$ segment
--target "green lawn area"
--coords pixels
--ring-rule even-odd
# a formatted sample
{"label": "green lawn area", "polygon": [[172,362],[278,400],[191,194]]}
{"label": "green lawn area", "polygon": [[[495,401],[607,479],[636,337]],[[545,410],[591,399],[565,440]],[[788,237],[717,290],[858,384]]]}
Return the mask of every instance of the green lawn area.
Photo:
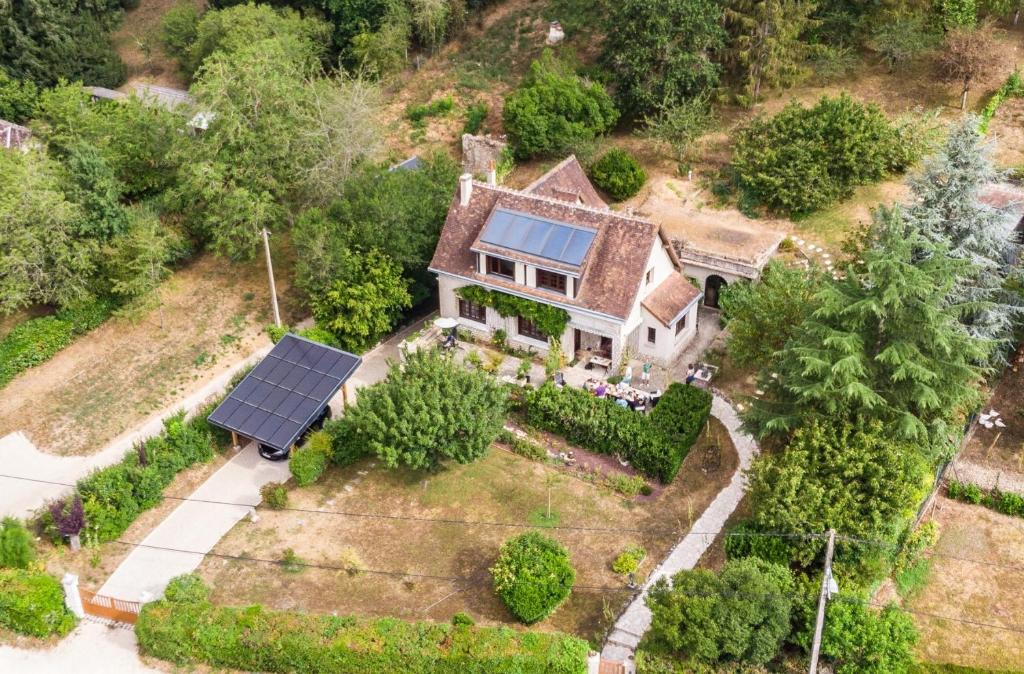
{"label": "green lawn area", "polygon": [[834,252],[838,251],[845,239],[861,225],[870,222],[870,212],[880,204],[890,204],[901,199],[905,195],[904,177],[900,176],[891,181],[858,187],[850,198],[821,211],[793,221],[796,234],[824,247]]}

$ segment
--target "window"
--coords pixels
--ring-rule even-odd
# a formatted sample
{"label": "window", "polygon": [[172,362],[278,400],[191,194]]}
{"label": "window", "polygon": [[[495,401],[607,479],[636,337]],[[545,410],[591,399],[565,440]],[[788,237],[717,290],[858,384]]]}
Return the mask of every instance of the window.
{"label": "window", "polygon": [[675,330],[675,335],[679,335],[686,326],[687,317],[684,313],[684,316],[676,323]]}
{"label": "window", "polygon": [[488,274],[514,279],[515,275],[515,265],[512,261],[490,256],[487,256],[486,267]]}
{"label": "window", "polygon": [[646,272],[645,279],[645,283],[646,285],[650,285],[652,281],[652,276],[653,270],[649,270]]}
{"label": "window", "polygon": [[566,294],[567,284],[567,277],[564,275],[540,269],[536,270],[536,283],[537,287],[558,292],[562,294]]}
{"label": "window", "polygon": [[486,307],[482,305],[463,299],[459,299],[459,316],[471,320],[482,323],[486,323]]}
{"label": "window", "polygon": [[648,343],[652,344],[656,344],[656,338],[657,332],[656,328],[652,327],[648,327],[647,332],[647,339]]}
{"label": "window", "polygon": [[546,341],[547,337],[542,333],[532,321],[521,316],[518,316],[518,334],[523,336],[542,341]]}

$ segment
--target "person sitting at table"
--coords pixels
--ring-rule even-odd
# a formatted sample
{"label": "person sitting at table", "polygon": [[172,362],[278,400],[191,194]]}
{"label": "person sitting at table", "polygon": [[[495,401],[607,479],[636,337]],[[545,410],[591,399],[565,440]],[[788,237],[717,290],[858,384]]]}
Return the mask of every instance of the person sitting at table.
{"label": "person sitting at table", "polygon": [[620,406],[624,408],[628,408],[629,406],[629,402],[624,398],[620,398],[615,400],[615,403]]}
{"label": "person sitting at table", "polygon": [[456,342],[456,335],[454,330],[447,334],[441,345],[443,349],[447,350],[453,348]]}
{"label": "person sitting at table", "polygon": [[557,388],[563,388],[565,384],[564,375],[560,372],[556,372],[554,376],[554,383]]}
{"label": "person sitting at table", "polygon": [[631,366],[627,366],[622,376],[621,382],[625,384],[626,386],[630,386],[632,381],[632,370]]}
{"label": "person sitting at table", "polygon": [[685,382],[688,385],[692,384],[696,377],[696,370],[695,365],[691,363],[688,367],[687,374]]}
{"label": "person sitting at table", "polygon": [[598,385],[594,391],[594,394],[599,398],[604,398],[607,392],[607,388],[603,382],[598,384]]}

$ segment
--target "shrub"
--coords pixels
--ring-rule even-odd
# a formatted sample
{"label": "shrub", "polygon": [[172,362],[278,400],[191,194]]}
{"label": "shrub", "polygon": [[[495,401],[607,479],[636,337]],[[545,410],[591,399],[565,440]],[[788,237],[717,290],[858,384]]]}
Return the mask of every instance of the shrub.
{"label": "shrub", "polygon": [[276,510],[287,508],[289,500],[287,487],[284,483],[278,482],[269,482],[261,487],[260,492],[263,502],[270,508]]}
{"label": "shrub", "polygon": [[62,587],[57,580],[47,574],[31,573],[20,569],[0,570],[0,625],[21,634],[38,637],[46,637],[52,634],[65,635],[75,626],[75,617],[66,609]]}
{"label": "shrub", "polygon": [[545,50],[541,58],[531,64],[530,71],[520,86],[506,98],[503,113],[504,124],[516,156],[523,159],[535,156],[560,154],[582,142],[589,141],[611,129],[618,119],[618,113],[611,98],[601,85],[579,77],[570,66],[557,60],[550,50]]}
{"label": "shrub", "polygon": [[297,555],[293,548],[287,548],[283,551],[280,563],[283,570],[288,573],[299,573],[305,569],[307,565],[305,561]]}
{"label": "shrub", "polygon": [[475,621],[467,614],[463,612],[458,612],[452,616],[451,622],[453,626],[464,626],[471,627],[475,625]]}
{"label": "shrub", "polygon": [[535,461],[545,461],[549,458],[547,450],[538,444],[527,439],[521,438],[514,433],[502,428],[497,439],[508,446],[515,453]]}
{"label": "shrub", "polygon": [[635,573],[646,556],[646,551],[643,547],[636,545],[628,547],[621,553],[617,557],[612,564],[612,569],[616,574],[626,575]]}
{"label": "shrub", "polygon": [[362,674],[366,672],[429,672],[437,674],[585,674],[589,644],[577,638],[557,633],[516,631],[506,627],[480,628],[463,623],[458,625],[404,621],[393,618],[373,619],[267,610],[261,606],[220,607],[204,602],[171,602],[166,600],[144,604],[135,629],[142,653],[183,665],[207,664],[211,667],[285,674],[298,671],[308,674]]}
{"label": "shrub", "polygon": [[478,133],[486,120],[490,109],[486,103],[477,103],[469,106],[465,112],[465,121],[463,131],[464,134],[469,134],[473,135]]}
{"label": "shrub", "polygon": [[429,117],[440,116],[450,112],[453,108],[454,102],[452,96],[447,96],[423,105],[417,105],[409,106],[406,111],[406,116],[412,123],[417,124]]}
{"label": "shrub", "polygon": [[168,53],[179,58],[185,57],[197,36],[199,20],[199,12],[191,1],[185,0],[170,8],[160,20],[160,38]]}
{"label": "shrub", "polygon": [[168,584],[164,593],[165,600],[174,603],[199,603],[208,601],[209,591],[198,574],[190,573],[175,577]]}
{"label": "shrub", "polygon": [[528,532],[505,542],[491,571],[496,592],[514,616],[526,624],[533,624],[549,616],[569,595],[575,578],[575,572],[571,565],[568,553],[557,541],[535,532]]}
{"label": "shrub", "polygon": [[590,176],[596,186],[606,192],[616,201],[622,201],[636,194],[647,180],[647,174],[635,158],[621,149],[615,148],[604,154],[590,169]]}
{"label": "shrub", "polygon": [[11,517],[5,517],[0,525],[0,567],[26,569],[35,557],[31,534],[27,530],[21,522]]}
{"label": "shrub", "polygon": [[608,487],[626,496],[632,497],[638,495],[647,484],[643,478],[639,476],[634,476],[620,473],[616,473],[606,477],[606,483]]}
{"label": "shrub", "polygon": [[360,437],[355,428],[350,424],[344,423],[340,420],[328,420],[324,425],[323,429],[331,438],[332,442],[331,459],[334,464],[340,466],[349,465],[369,454],[369,450],[364,438]]}
{"label": "shrub", "polygon": [[1007,515],[1024,517],[1024,497],[1014,493],[1001,491],[997,489],[985,492],[977,484],[965,483],[950,479],[947,486],[947,494],[949,498],[973,504],[980,504]]}
{"label": "shrub", "polygon": [[670,451],[667,457],[668,462],[663,471],[663,482],[669,482],[674,478],[687,454],[705,426],[711,410],[712,396],[705,390],[676,382],[670,385],[657,405],[649,415],[649,422],[663,435],[670,446]]}
{"label": "shrub", "polygon": [[808,109],[793,101],[773,117],[756,119],[738,133],[732,165],[739,187],[773,211],[798,215],[812,212],[850,195],[855,186],[879,181],[892,172],[902,171],[920,156],[922,138],[911,137],[912,130],[896,128],[874,104],[862,104],[844,94],[836,98],[824,97],[814,106]]}
{"label": "shrub", "polygon": [[909,671],[914,661],[913,648],[917,641],[918,636],[911,617],[894,606],[888,606],[878,613],[870,609],[863,600],[841,596],[828,604],[821,648],[822,655],[834,663],[835,674],[903,674]]}
{"label": "shrub", "polygon": [[321,476],[333,451],[333,440],[330,434],[323,430],[312,433],[305,445],[293,451],[289,464],[289,470],[299,486],[307,486],[316,482]]}
{"label": "shrub", "polygon": [[894,561],[893,570],[896,575],[905,572],[916,564],[924,551],[934,545],[938,537],[937,526],[933,521],[929,521],[907,534]]}

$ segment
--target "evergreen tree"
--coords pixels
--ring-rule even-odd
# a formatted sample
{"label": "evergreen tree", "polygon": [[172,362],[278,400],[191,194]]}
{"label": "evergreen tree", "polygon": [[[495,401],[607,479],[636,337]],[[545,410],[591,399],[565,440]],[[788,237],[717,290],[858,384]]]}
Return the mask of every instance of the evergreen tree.
{"label": "evergreen tree", "polygon": [[[943,148],[925,162],[923,172],[909,180],[913,197],[907,211],[907,219],[930,241],[948,247],[950,256],[969,263],[952,288],[949,297],[950,305],[962,305],[969,308],[963,320],[972,336],[1005,345],[1011,340],[1015,322],[1024,317],[1024,308],[1019,297],[1004,288],[1008,277],[1019,272],[1021,246],[1014,241],[1014,221],[998,209],[981,201],[982,190],[1001,178],[992,161],[992,145],[984,140],[978,130],[978,117],[970,115],[955,123]],[[996,348],[993,353],[999,357],[1003,350]]]}
{"label": "evergreen tree", "polygon": [[956,279],[968,265],[965,261],[950,257],[945,247],[930,241],[907,223],[898,207],[876,210],[874,226],[861,263],[847,268],[844,279],[826,284],[817,296],[819,305],[780,357],[774,373],[764,372],[760,382],[767,395],[754,401],[743,423],[759,437],[790,432],[816,418],[850,413],[891,424],[893,433],[903,438],[940,443],[948,436],[954,418],[980,402],[976,384],[983,371],[976,365],[987,357],[990,345],[969,335],[958,320],[965,307],[947,300]]}
{"label": "evergreen tree", "polygon": [[32,543],[32,536],[21,522],[11,517],[5,517],[0,524],[0,567],[26,569],[35,558],[35,553]]}
{"label": "evergreen tree", "polygon": [[725,10],[726,23],[731,35],[730,61],[743,82],[749,102],[757,102],[763,87],[791,86],[808,73],[804,63],[810,48],[803,38],[806,32],[815,27],[818,22],[811,17],[817,5],[809,0],[731,0]]}

